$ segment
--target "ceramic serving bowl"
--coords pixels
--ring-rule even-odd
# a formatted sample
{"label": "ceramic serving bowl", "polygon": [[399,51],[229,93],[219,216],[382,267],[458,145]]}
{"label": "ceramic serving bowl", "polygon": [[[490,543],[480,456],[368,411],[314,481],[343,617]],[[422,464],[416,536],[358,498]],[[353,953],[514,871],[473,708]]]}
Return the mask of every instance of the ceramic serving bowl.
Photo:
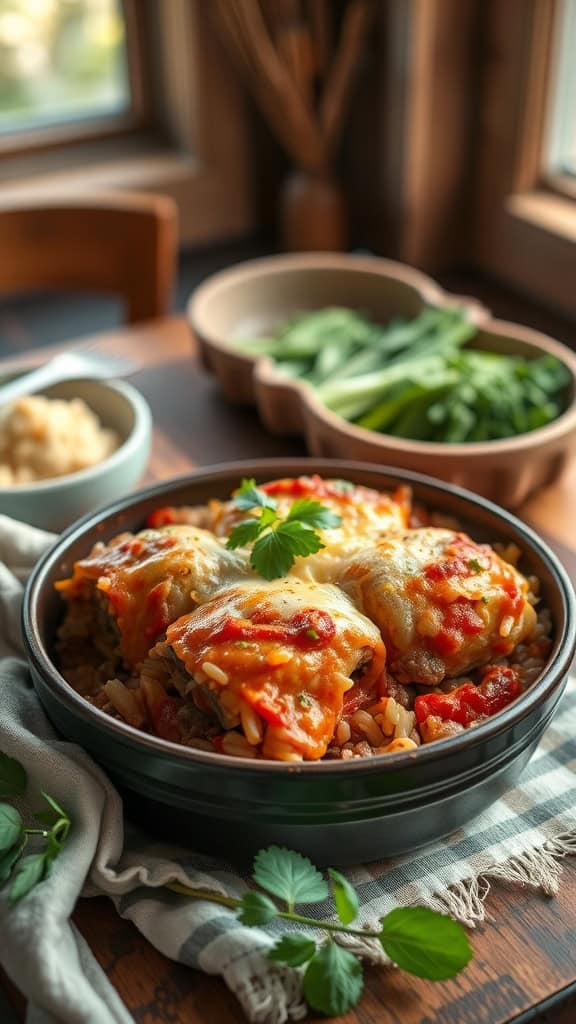
{"label": "ceramic serving bowl", "polygon": [[[483,810],[517,779],[550,721],[562,695],[575,646],[575,601],[571,585],[556,557],[529,528],[484,499],[423,476],[349,462],[293,459],[226,464],[156,486],[121,500],[72,526],[38,564],[29,582],[24,601],[23,623],[25,644],[37,693],[59,733],[80,744],[101,764],[124,795],[128,811],[162,834],[174,833],[198,847],[239,859],[272,842],[302,851],[319,863],[351,864],[389,856],[418,847],[456,829]],[[229,496],[242,477],[255,477],[258,481],[315,472],[380,489],[394,489],[401,481],[411,484],[416,499],[430,508],[456,517],[475,539],[516,543],[523,553],[521,568],[540,577],[543,602],[552,610],[555,643],[543,673],[524,695],[501,713],[465,733],[411,751],[364,759],[291,764],[261,760],[247,760],[180,746],[135,729],[90,705],[65,682],[54,663],[54,639],[63,608],[53,583],[70,573],[74,561],[88,553],[96,539],[105,541],[121,531],[141,529],[148,515],[160,505],[194,504]]]}
{"label": "ceramic serving bowl", "polygon": [[[508,507],[518,506],[530,493],[557,478],[576,445],[576,356],[567,347],[538,332],[519,325],[491,319],[488,310],[475,300],[449,295],[423,273],[401,264],[380,258],[335,254],[316,253],[274,256],[245,263],[213,275],[194,292],[189,304],[189,319],[207,367],[215,373],[230,401],[255,404],[266,427],[273,433],[304,435],[310,453],[316,456],[357,459],[424,472],[465,487]],[[336,305],[360,309],[377,322],[385,323],[395,316],[416,317],[427,304],[446,305],[456,303],[465,305],[479,330],[472,347],[531,358],[548,352],[564,362],[571,376],[565,413],[547,426],[509,439],[477,443],[449,444],[403,439],[354,426],[324,407],[310,386],[279,374],[270,358],[256,358],[238,351],[233,337],[263,334],[295,312]]]}
{"label": "ceramic serving bowl", "polygon": [[48,397],[68,400],[81,398],[97,416],[103,426],[114,430],[120,438],[120,446],[106,459],[92,466],[73,473],[31,483],[0,488],[0,513],[48,530],[59,531],[83,515],[128,493],[140,480],[148,464],[152,432],[152,418],[147,402],[134,387],[122,381],[107,382],[85,379],[64,381],[42,392]]}

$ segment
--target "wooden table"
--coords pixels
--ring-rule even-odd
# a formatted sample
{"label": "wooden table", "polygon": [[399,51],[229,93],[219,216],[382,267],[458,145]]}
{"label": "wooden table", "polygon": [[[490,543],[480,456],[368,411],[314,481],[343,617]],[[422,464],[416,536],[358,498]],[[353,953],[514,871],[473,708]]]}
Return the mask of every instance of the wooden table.
{"label": "wooden table", "polygon": [[[576,1019],[576,861],[566,860],[560,893],[552,900],[533,890],[495,886],[487,904],[494,919],[472,933],[475,959],[464,974],[451,982],[432,984],[399,973],[366,969],[366,990],[358,1007],[342,1019],[343,1024],[524,1024],[568,1024]],[[189,332],[184,319],[168,319],[146,327],[122,329],[98,339],[99,346],[137,357],[143,366],[133,380],[151,404],[154,418],[154,444],[147,482],[185,473],[199,466],[241,458],[305,454],[302,442],[267,436],[253,412],[228,406],[213,379],[201,369],[195,357]],[[243,1018],[238,1004],[222,982],[167,960],[143,939],[133,925],[119,918],[107,899],[80,900],[74,919],[138,1024],[238,1024]],[[576,576],[576,534],[572,525],[576,503],[576,463],[563,479],[531,500],[519,513],[551,542],[571,572]],[[20,1014],[24,1003],[8,984],[4,987]],[[324,1019],[313,1016],[307,1020],[319,1023]]]}

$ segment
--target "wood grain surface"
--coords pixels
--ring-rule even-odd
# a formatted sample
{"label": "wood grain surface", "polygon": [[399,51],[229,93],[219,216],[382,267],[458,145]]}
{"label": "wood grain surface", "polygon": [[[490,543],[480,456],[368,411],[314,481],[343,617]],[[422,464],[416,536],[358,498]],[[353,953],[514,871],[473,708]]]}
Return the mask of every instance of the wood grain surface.
{"label": "wood grain surface", "polygon": [[[392,970],[366,969],[366,990],[357,1008],[341,1019],[342,1024],[567,1024],[576,1020],[576,862],[567,859],[559,893],[553,899],[529,888],[495,885],[488,898],[491,919],[471,934],[476,957],[466,971],[454,981],[432,984]],[[214,380],[199,367],[185,320],[169,319],[141,328],[127,328],[97,339],[100,347],[138,357],[142,367],[133,380],[151,404],[155,429],[153,452],[147,480],[159,480],[216,462],[240,458],[304,454],[302,441],[267,436],[253,410],[230,407],[223,399]],[[80,900],[74,920],[138,1024],[242,1024],[242,1010],[223,982],[169,961],[143,939],[132,923],[120,919],[107,899]],[[520,513],[550,540],[571,572],[576,574],[576,536],[572,528],[576,497],[576,470],[574,466],[561,481],[534,497]],[[23,1003],[9,983],[2,988],[22,1020]],[[308,1024],[320,1024],[321,1018],[310,1015]]]}

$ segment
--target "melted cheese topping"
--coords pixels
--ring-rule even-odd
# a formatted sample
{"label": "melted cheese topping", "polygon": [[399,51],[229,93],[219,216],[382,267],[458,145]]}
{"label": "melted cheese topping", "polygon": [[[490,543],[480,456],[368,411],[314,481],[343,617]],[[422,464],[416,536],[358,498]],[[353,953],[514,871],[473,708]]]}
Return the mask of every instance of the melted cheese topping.
{"label": "melted cheese topping", "polygon": [[97,544],[89,556],[75,563],[72,578],[56,585],[69,599],[86,593],[87,589],[94,588],[104,596],[119,631],[121,654],[127,666],[133,668],[144,659],[150,648],[176,618],[205,601],[221,586],[248,573],[247,566],[241,557],[230,551],[210,532],[189,526],[170,526],[158,530],[148,529],[136,534],[122,534],[106,544]]}
{"label": "melted cheese topping", "polygon": [[534,630],[537,615],[528,600],[529,584],[515,568],[502,560],[488,545],[477,544],[464,534],[449,530],[427,527],[391,535],[379,541],[374,549],[351,559],[342,578],[342,585],[369,617],[379,625],[388,650],[390,671],[402,682],[437,684],[446,676],[457,676],[492,658],[504,657],[512,652],[516,645]]}
{"label": "melted cheese topping", "polygon": [[[222,720],[245,719],[252,711],[264,725],[262,756],[283,759],[305,758],[316,759],[324,755],[342,711],[344,693],[354,685],[349,676],[362,664],[362,688],[369,693],[375,686],[384,666],[385,650],[378,628],[361,614],[337,587],[284,579],[268,583],[246,583],[230,588],[191,614],[180,619],[168,628],[166,644],[184,664],[188,673],[222,706]],[[259,743],[258,724],[254,725],[254,736]]]}
{"label": "melted cheese topping", "polygon": [[[297,558],[288,575],[315,582],[336,582],[347,559],[367,547],[384,533],[405,529],[408,524],[411,508],[411,492],[403,486],[390,495],[362,486],[343,487],[342,481],[325,480],[316,475],[311,477],[285,478],[262,485],[262,489],[277,501],[279,515],[285,517],[294,501],[303,498],[319,501],[343,520],[341,526],[318,531],[325,546],[315,554]],[[219,536],[228,536],[239,521],[247,518],[248,513],[239,511],[232,502],[224,503],[212,502],[210,506],[212,517],[212,527]]]}

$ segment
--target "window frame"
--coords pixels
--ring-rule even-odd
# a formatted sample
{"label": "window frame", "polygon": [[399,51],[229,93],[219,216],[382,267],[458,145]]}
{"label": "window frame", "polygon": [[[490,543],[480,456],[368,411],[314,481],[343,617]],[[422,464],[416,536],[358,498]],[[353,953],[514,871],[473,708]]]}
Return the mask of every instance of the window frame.
{"label": "window frame", "polygon": [[10,135],[4,145],[0,142],[0,197],[7,200],[30,199],[122,189],[170,194],[180,209],[180,239],[185,246],[243,235],[254,227],[248,139],[249,129],[246,107],[234,70],[217,36],[208,5],[199,0],[172,0],[158,5],[154,0],[123,0],[132,104],[129,114],[89,119],[59,126]]}
{"label": "window frame", "polygon": [[556,22],[560,9],[559,0],[507,0],[506,4],[492,4],[486,13],[480,127],[476,152],[478,173],[474,195],[474,222],[469,253],[479,267],[543,301],[572,315],[576,315],[576,300],[573,285],[576,233],[576,205],[572,197],[560,190],[554,176],[547,174],[543,162],[551,84]]}

